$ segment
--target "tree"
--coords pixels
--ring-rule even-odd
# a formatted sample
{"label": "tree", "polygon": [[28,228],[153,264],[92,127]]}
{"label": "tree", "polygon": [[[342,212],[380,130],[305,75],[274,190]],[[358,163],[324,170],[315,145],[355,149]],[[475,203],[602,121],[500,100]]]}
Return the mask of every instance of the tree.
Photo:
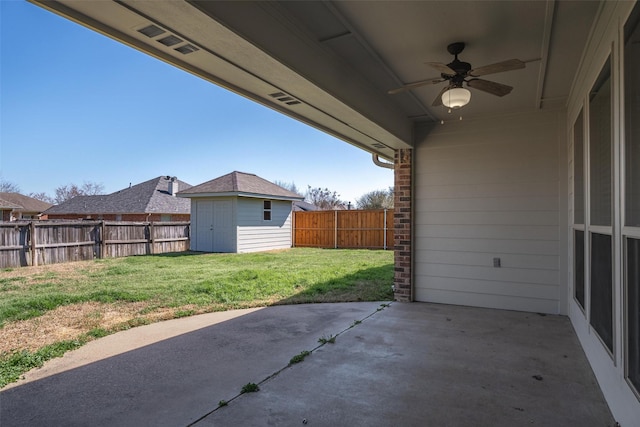
{"label": "tree", "polygon": [[9,192],[15,193],[19,193],[20,189],[18,185],[9,181],[3,180],[5,179],[0,178],[0,192],[6,192],[11,193]]}
{"label": "tree", "polygon": [[309,185],[306,195],[305,200],[322,210],[345,209],[345,202],[341,200],[339,195],[336,191],[331,191],[327,188],[323,189],[319,187],[314,189]]}
{"label": "tree", "polygon": [[55,190],[54,203],[59,204],[77,196],[90,195],[97,195],[104,194],[104,186],[101,184],[89,182],[84,182],[80,187],[75,184],[69,184],[58,187]]}
{"label": "tree", "polygon": [[36,193],[30,193],[28,196],[35,199],[48,203],[53,204],[55,204],[55,200],[50,196],[44,192],[40,192]]}
{"label": "tree", "polygon": [[356,204],[358,209],[393,209],[394,205],[394,190],[392,186],[387,190],[375,190],[365,194],[356,200]]}
{"label": "tree", "polygon": [[274,183],[279,186],[294,193],[298,194],[302,194],[300,190],[297,187],[294,182],[289,182],[277,180]]}

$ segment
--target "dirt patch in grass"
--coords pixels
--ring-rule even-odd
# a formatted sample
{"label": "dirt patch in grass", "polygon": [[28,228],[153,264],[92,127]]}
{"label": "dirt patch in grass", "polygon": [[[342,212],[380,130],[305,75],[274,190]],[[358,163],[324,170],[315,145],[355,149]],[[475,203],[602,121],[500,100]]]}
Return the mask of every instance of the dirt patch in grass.
{"label": "dirt patch in grass", "polygon": [[53,273],[61,274],[67,277],[80,276],[79,271],[85,271],[89,272],[98,271],[105,267],[103,264],[84,261],[77,261],[75,262],[53,264],[31,267],[25,267],[6,269],[1,271],[3,277],[29,277],[40,276],[44,274]]}
{"label": "dirt patch in grass", "polygon": [[92,263],[85,261],[78,261],[76,262],[64,263],[39,266],[0,270],[1,278],[5,280],[7,279],[18,278],[18,280],[12,283],[22,288],[45,282],[60,283],[71,280],[77,280],[86,277],[86,273],[91,273],[99,271],[106,267],[104,264]]}
{"label": "dirt patch in grass", "polygon": [[141,302],[109,304],[93,302],[78,303],[59,307],[36,318],[12,322],[8,322],[0,331],[0,354],[17,350],[25,350],[33,351],[55,342],[74,339],[92,330],[99,328],[109,332],[128,328],[134,325],[148,323],[173,318],[176,309],[168,308],[157,308],[150,311],[147,310],[148,303]]}

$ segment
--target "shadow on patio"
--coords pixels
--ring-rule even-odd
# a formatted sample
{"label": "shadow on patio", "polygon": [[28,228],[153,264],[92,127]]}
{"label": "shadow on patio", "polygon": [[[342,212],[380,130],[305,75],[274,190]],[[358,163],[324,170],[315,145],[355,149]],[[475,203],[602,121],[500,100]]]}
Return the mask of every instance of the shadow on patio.
{"label": "shadow on patio", "polygon": [[[69,370],[3,390],[0,396],[0,423],[3,427],[22,425],[162,426],[300,425],[329,426],[471,426],[613,426],[614,422],[567,317],[422,303],[381,305],[377,303],[343,303],[267,307],[227,320],[214,320],[222,313],[213,313],[191,331]],[[319,338],[338,334],[336,342],[319,347],[301,363],[283,369],[292,356],[317,347]],[[173,322],[187,322],[195,319],[180,319],[125,331],[131,341],[149,334],[153,327],[168,330]],[[118,333],[86,346],[73,353],[87,352],[86,359],[107,346],[118,346]],[[238,395],[242,386],[250,382],[260,383],[260,392]],[[228,406],[217,407],[221,400],[229,401]]]}

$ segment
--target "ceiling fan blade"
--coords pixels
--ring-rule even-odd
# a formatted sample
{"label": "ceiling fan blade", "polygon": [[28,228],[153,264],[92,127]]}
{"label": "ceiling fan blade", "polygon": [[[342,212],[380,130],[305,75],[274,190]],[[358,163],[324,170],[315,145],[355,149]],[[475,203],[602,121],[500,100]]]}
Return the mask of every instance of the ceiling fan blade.
{"label": "ceiling fan blade", "polygon": [[525,63],[517,59],[511,59],[504,61],[484,66],[470,70],[467,74],[475,77],[508,71],[525,68]]}
{"label": "ceiling fan blade", "polygon": [[507,95],[512,91],[513,87],[506,85],[486,80],[480,79],[472,79],[467,82],[467,86],[501,97]]}
{"label": "ceiling fan blade", "polygon": [[457,75],[456,71],[452,69],[448,66],[442,63],[434,62],[428,62],[425,64],[429,65],[441,73],[447,75]]}
{"label": "ceiling fan blade", "polygon": [[440,92],[434,100],[432,104],[433,107],[437,107],[442,105],[442,96],[449,88],[450,90],[450,86],[445,86]]}
{"label": "ceiling fan blade", "polygon": [[398,88],[394,89],[388,91],[388,94],[394,94],[419,87],[427,85],[436,84],[445,81],[444,79],[440,78],[432,78],[434,79],[429,79],[416,82],[408,84]]}

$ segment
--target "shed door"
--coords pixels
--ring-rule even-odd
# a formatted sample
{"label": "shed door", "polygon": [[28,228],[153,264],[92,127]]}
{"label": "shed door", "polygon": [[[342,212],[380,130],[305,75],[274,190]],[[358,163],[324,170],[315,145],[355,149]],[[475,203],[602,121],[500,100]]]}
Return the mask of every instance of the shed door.
{"label": "shed door", "polygon": [[198,201],[196,204],[196,217],[197,221],[195,237],[195,251],[213,252],[213,202],[209,201]]}
{"label": "shed door", "polygon": [[217,201],[213,201],[213,219],[212,223],[213,233],[213,252],[236,252],[234,241],[234,234],[232,216],[232,202],[228,200],[221,200]]}
{"label": "shed door", "polygon": [[217,201],[199,201],[196,206],[197,226],[197,231],[195,236],[196,242],[195,250],[206,252],[235,252],[235,246],[232,216],[232,202],[228,200],[221,200]]}

